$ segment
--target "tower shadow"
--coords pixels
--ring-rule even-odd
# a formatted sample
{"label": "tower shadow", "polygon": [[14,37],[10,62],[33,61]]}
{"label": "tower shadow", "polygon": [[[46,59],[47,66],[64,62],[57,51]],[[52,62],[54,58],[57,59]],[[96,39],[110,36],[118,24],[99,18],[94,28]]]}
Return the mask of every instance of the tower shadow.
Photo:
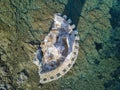
{"label": "tower shadow", "polygon": [[79,18],[81,14],[82,9],[86,0],[68,0],[68,1],[67,5],[66,5],[64,10],[62,14],[65,15],[67,15],[69,19],[70,18],[72,21],[72,23],[76,25],[76,29],[77,28],[79,20]]}

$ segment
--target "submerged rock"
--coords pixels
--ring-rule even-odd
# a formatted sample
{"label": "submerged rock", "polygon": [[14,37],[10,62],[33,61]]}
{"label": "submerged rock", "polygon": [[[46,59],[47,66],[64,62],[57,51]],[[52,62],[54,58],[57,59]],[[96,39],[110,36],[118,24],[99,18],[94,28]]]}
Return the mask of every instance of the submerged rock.
{"label": "submerged rock", "polygon": [[[41,86],[40,89],[45,90],[79,90],[77,89],[84,90],[102,90],[107,89],[111,90],[115,90],[118,88],[111,88],[120,86],[119,81],[119,68],[116,72],[116,68],[120,66],[120,22],[119,24],[120,18],[120,8],[119,10],[120,4],[120,0],[0,0],[0,58],[0,66],[7,65],[8,69],[4,67],[0,67],[0,82],[0,86],[4,84],[3,88],[4,87],[8,90],[38,90],[39,81],[38,68],[33,63],[34,53],[37,47],[44,38],[49,33],[49,29],[51,25],[52,19],[53,14],[59,12],[66,15],[70,18],[75,25],[78,30],[80,39],[79,42],[79,54],[75,64],[71,70],[64,76],[58,80],[46,84],[42,84],[42,88]],[[54,61],[46,62],[47,65],[44,64],[44,68],[45,68],[41,74],[51,72],[60,67],[64,61],[60,64],[58,64]],[[43,61],[40,55],[42,49],[39,48],[37,54],[38,63],[37,61],[38,67]],[[20,71],[25,69],[29,71],[29,77],[25,72]],[[59,77],[62,76],[59,72],[55,74]],[[53,69],[51,69],[50,64],[54,64]],[[22,72],[21,76],[18,72]],[[54,76],[52,73],[48,75]],[[50,77],[52,81],[54,77]],[[12,88],[7,88],[7,85],[9,86]],[[105,81],[108,84],[104,85]],[[52,52],[52,54],[58,54],[53,52]],[[109,80],[113,79],[114,77],[114,81]],[[68,72],[65,69],[64,72]],[[21,80],[15,80],[19,78]],[[114,3],[116,1],[119,3]],[[49,80],[43,79],[47,81]],[[22,78],[19,77],[22,76]],[[111,75],[112,72],[112,77]],[[2,82],[1,80],[2,77]]]}
{"label": "submerged rock", "polygon": [[19,71],[18,76],[17,83],[20,85],[26,82],[29,76],[26,70],[24,70],[20,72]]}

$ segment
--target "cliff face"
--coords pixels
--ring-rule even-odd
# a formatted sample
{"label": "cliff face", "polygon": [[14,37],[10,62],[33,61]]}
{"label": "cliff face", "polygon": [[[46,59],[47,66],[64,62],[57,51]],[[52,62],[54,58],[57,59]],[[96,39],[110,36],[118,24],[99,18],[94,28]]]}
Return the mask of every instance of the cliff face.
{"label": "cliff face", "polygon": [[[120,59],[120,13],[119,9],[120,5],[120,1],[118,0],[78,0],[1,0],[0,3],[0,89],[5,90],[3,89],[12,90],[52,90],[90,90],[119,90],[120,88]],[[49,31],[54,13],[59,13],[66,14],[70,18],[71,18],[74,24],[76,25],[79,32],[80,41],[79,42],[80,46],[78,58],[73,68],[65,76],[58,80],[43,85],[39,84],[39,77],[37,67],[33,63],[33,57],[37,47],[47,34]]]}

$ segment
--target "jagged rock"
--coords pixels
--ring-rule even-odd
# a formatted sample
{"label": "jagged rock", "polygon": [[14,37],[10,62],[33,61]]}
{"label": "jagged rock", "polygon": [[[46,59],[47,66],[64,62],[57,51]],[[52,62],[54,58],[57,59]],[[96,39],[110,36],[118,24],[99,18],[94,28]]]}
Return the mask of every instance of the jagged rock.
{"label": "jagged rock", "polygon": [[3,83],[0,83],[0,90],[7,90],[5,86],[5,83],[1,82]]}
{"label": "jagged rock", "polygon": [[3,76],[8,74],[8,70],[9,72],[8,67],[9,66],[3,65],[0,67],[0,72],[2,76],[3,74]]}
{"label": "jagged rock", "polygon": [[62,3],[60,4],[65,4],[65,6],[68,2],[68,0],[58,0],[58,2]]}
{"label": "jagged rock", "polygon": [[29,74],[28,76],[28,73],[26,73],[26,70],[24,70],[20,72],[19,71],[18,76],[17,83],[20,85],[24,83],[25,83],[28,78]]}
{"label": "jagged rock", "polygon": [[0,87],[0,90],[8,90],[4,87]]}

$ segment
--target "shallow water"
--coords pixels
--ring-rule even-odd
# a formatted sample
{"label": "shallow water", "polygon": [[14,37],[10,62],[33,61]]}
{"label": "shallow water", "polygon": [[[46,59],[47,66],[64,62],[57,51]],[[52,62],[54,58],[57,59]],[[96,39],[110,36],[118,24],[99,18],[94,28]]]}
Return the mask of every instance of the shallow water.
{"label": "shallow water", "polygon": [[[120,0],[0,0],[0,89],[3,90],[5,89],[10,90],[120,90],[120,8]],[[39,77],[38,73],[37,66],[33,64],[34,53],[40,43],[48,33],[51,26],[53,15],[58,12],[67,15],[72,21],[72,23],[76,25],[76,29],[78,29],[80,38],[79,43],[80,48],[78,57],[75,64],[71,70],[64,76],[56,81],[51,82],[46,84],[39,84]]]}

